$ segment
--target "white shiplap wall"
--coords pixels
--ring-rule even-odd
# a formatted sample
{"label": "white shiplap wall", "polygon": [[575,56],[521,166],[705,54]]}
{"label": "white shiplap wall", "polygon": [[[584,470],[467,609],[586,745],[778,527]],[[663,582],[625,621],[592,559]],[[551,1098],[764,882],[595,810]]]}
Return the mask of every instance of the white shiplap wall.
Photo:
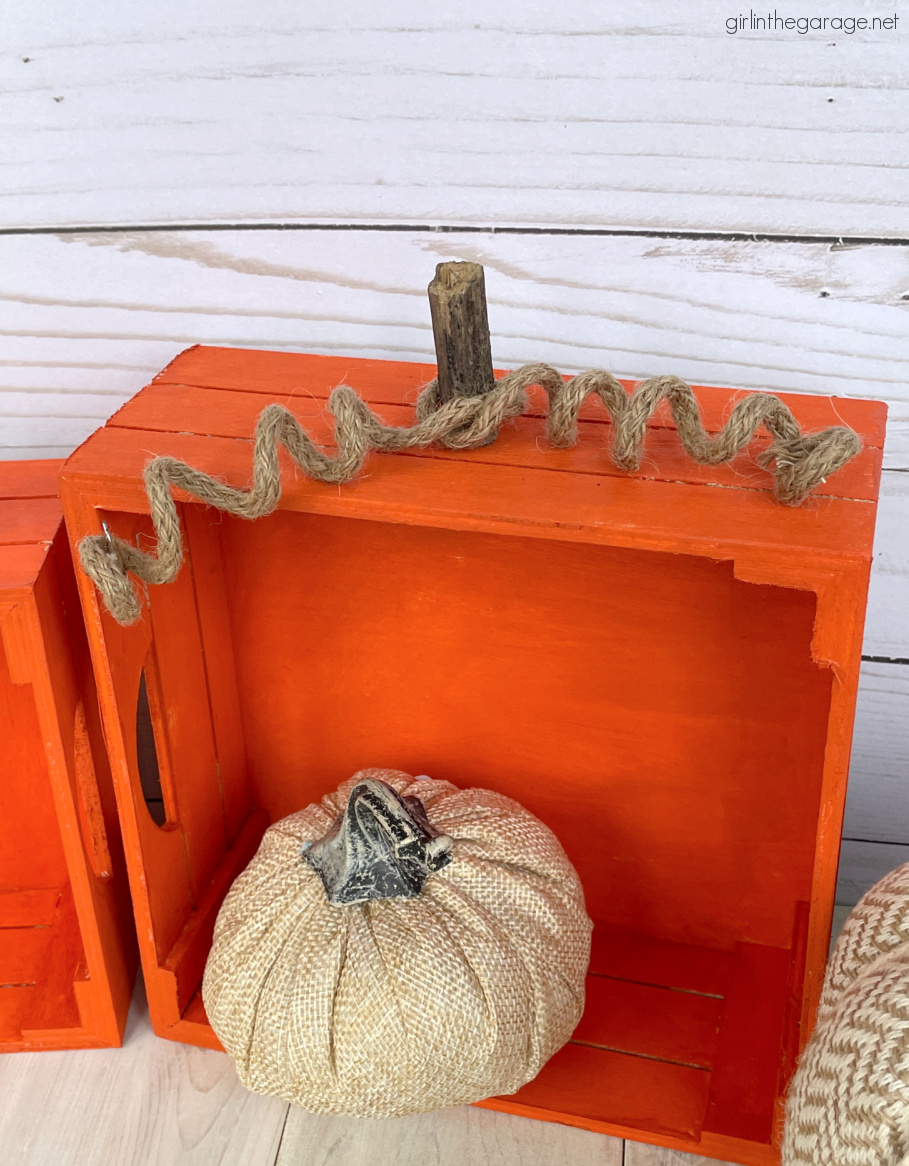
{"label": "white shiplap wall", "polygon": [[[724,21],[736,12],[710,2],[623,6],[466,1],[446,12],[406,0],[379,7],[362,3],[143,2],[117,6],[50,0],[5,11],[0,76],[0,456],[64,455],[181,349],[195,341],[427,360],[433,351],[424,289],[438,260],[469,257],[486,265],[495,360],[502,367],[541,357],[569,370],[596,364],[633,377],[672,370],[695,382],[885,399],[891,413],[865,652],[884,660],[865,665],[844,844],[843,899],[852,899],[879,873],[909,858],[909,345],[909,55],[909,12],[899,32],[726,33]],[[854,15],[887,15],[858,0]],[[713,233],[715,238],[672,238],[672,232]]]}
{"label": "white shiplap wall", "polygon": [[[906,29],[860,33],[726,33],[724,22],[742,6],[706,0],[609,5],[596,0],[552,4],[537,0],[461,0],[456,6],[397,0],[381,5],[362,0],[191,0],[143,0],[117,5],[88,0],[6,5],[0,83],[6,123],[1,221],[7,225],[275,221],[592,225],[653,229],[793,232],[869,236],[909,235],[905,190],[909,163]],[[890,15],[902,0],[889,0],[884,14],[866,0],[852,0],[852,15]]]}

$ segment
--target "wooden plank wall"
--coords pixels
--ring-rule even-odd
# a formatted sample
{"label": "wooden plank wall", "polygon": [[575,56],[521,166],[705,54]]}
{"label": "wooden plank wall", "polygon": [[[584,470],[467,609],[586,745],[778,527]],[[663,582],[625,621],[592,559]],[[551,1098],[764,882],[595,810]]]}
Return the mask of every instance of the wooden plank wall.
{"label": "wooden plank wall", "polygon": [[195,342],[426,360],[433,354],[425,287],[441,259],[474,259],[486,265],[494,355],[499,367],[545,358],[568,372],[596,364],[633,378],[671,370],[697,383],[883,398],[891,411],[839,898],[852,902],[877,876],[909,857],[909,182],[908,16],[856,5],[864,18],[900,16],[895,29],[726,29],[739,10],[704,1],[611,7],[588,0],[553,6],[527,0],[434,7],[408,0],[328,3],[145,0],[115,7],[50,0],[6,12],[0,70],[3,112],[0,218],[0,457],[65,455],[182,348]]}

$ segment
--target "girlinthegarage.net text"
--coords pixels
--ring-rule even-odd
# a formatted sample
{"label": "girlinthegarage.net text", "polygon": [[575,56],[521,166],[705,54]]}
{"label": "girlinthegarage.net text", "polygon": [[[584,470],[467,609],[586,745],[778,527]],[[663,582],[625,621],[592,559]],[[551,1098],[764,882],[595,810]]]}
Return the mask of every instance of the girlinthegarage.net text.
{"label": "girlinthegarage.net text", "polygon": [[842,32],[848,35],[863,31],[896,30],[898,15],[866,17],[838,16],[780,16],[775,8],[772,13],[759,14],[750,9],[748,15],[741,14],[726,18],[725,24],[727,33],[731,35],[744,31],[795,32],[800,35],[806,35],[811,32]]}

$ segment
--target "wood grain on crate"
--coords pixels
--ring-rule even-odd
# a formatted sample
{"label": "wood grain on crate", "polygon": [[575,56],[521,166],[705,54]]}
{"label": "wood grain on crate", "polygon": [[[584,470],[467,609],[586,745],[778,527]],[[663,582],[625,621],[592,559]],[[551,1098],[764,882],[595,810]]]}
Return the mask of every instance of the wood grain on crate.
{"label": "wood grain on crate", "polygon": [[556,7],[505,0],[493,9],[482,0],[466,0],[456,8],[399,0],[383,7],[351,0],[341,10],[324,0],[301,6],[267,0],[252,13],[246,4],[75,6],[56,0],[47,5],[12,5],[5,21],[0,83],[6,114],[3,226],[273,221],[505,224],[893,236],[909,232],[905,195],[909,142],[901,130],[909,119],[905,29],[727,32],[739,8],[695,0],[681,8],[665,2],[630,9],[583,2]]}

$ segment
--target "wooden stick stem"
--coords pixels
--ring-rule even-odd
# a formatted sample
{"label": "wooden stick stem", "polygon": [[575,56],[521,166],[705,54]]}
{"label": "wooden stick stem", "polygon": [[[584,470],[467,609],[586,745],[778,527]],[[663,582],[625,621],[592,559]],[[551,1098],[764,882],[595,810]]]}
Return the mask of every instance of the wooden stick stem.
{"label": "wooden stick stem", "polygon": [[441,405],[457,396],[479,396],[489,391],[494,385],[483,266],[470,262],[447,262],[438,264],[435,276],[428,289],[438,368],[438,400]]}

